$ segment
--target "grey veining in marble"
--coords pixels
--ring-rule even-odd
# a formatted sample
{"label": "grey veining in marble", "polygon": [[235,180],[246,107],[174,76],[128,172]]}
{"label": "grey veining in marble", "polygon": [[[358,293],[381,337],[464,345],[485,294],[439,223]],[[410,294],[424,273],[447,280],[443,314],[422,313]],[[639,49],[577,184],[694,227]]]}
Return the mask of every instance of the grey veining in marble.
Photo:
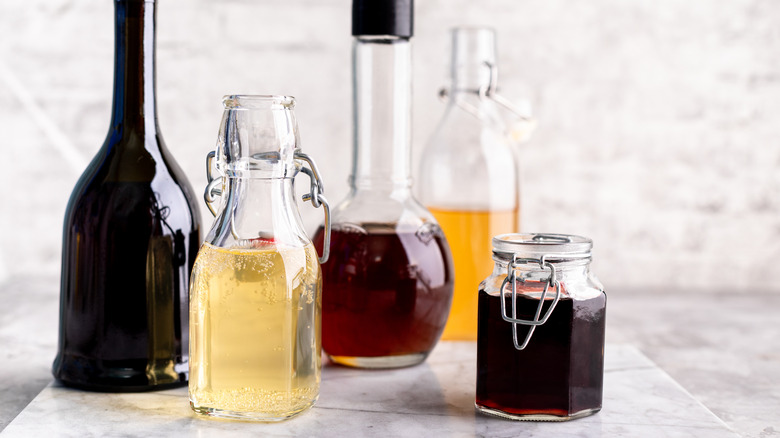
{"label": "grey veining in marble", "polygon": [[58,283],[50,278],[43,280],[37,279],[21,279],[0,284],[0,348],[0,407],[0,431],[51,381],[51,365],[56,349],[58,321]]}
{"label": "grey veining in marble", "polygon": [[[768,292],[745,295],[714,291],[702,293],[671,287],[660,289],[632,290],[611,289],[609,299],[609,312],[607,334],[608,344],[634,344],[656,364],[740,435],[747,438],[780,437],[780,357],[780,327],[777,323],[777,311],[780,307],[780,294]],[[58,278],[41,276],[36,278],[18,277],[0,285],[0,344],[3,348],[0,354],[0,431],[8,425],[51,380],[50,366],[56,350],[58,299]]]}
{"label": "grey veining in marble", "polygon": [[410,369],[371,371],[325,366],[320,399],[313,409],[299,417],[279,424],[264,424],[203,419],[190,412],[186,388],[153,393],[131,394],[102,394],[77,391],[51,384],[2,432],[2,438],[36,436],[171,436],[282,436],[480,436],[503,437],[515,436],[596,437],[732,437],[737,435],[636,349],[630,346],[609,346],[606,355],[605,397],[603,410],[597,415],[566,423],[541,423],[515,422],[479,415],[474,410],[475,344],[445,342],[440,344],[426,363]]}
{"label": "grey veining in marble", "polygon": [[637,346],[655,363],[689,391],[711,411],[744,437],[755,438],[780,437],[780,325],[780,294],[770,291],[757,291],[748,296],[727,292],[692,293],[682,288],[654,288],[655,289],[618,291],[610,296],[609,312],[607,324],[607,340],[612,343],[630,343]]}

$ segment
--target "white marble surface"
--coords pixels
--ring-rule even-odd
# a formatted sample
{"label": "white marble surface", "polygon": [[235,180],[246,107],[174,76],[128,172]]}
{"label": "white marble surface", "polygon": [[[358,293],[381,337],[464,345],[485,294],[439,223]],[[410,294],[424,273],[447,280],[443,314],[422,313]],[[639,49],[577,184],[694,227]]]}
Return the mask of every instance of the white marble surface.
{"label": "white marble surface", "polygon": [[604,407],[599,414],[571,422],[557,423],[514,422],[480,415],[473,410],[476,348],[474,343],[445,342],[440,344],[426,363],[409,369],[374,371],[357,370],[334,366],[325,366],[320,399],[312,410],[297,418],[278,424],[268,424],[202,419],[189,410],[186,388],[153,393],[131,394],[100,394],[73,390],[53,384],[45,388],[33,401],[2,433],[2,437],[57,436],[88,437],[117,436],[312,436],[436,436],[621,437],[732,437],[737,435],[633,346],[609,345],[606,352],[605,390]]}
{"label": "white marble surface", "polygon": [[[748,438],[765,438],[780,437],[780,328],[777,322],[780,294],[772,290],[744,295],[725,290],[702,293],[671,286],[666,288],[638,290],[610,289],[607,324],[607,343],[636,345],[642,352],[741,436]],[[58,278],[50,276],[24,276],[0,284],[0,359],[0,432],[51,382],[51,363],[56,351],[57,334]]]}

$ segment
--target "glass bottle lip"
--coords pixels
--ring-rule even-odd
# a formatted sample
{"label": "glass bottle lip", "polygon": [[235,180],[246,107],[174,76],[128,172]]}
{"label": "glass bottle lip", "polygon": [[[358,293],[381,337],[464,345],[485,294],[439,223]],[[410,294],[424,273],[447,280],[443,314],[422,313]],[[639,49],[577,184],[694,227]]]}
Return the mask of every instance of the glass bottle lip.
{"label": "glass bottle lip", "polygon": [[475,26],[465,25],[463,26],[454,26],[449,29],[451,33],[474,34],[484,33],[487,34],[495,35],[495,28],[488,26]]}
{"label": "glass bottle lip", "polygon": [[286,95],[224,95],[222,101],[224,109],[235,110],[262,109],[293,109],[295,105],[295,97]]}
{"label": "glass bottle lip", "polygon": [[498,261],[508,261],[514,258],[541,259],[542,257],[551,262],[562,262],[578,260],[591,260],[592,240],[584,236],[548,233],[510,233],[496,236],[492,239],[494,259]]}

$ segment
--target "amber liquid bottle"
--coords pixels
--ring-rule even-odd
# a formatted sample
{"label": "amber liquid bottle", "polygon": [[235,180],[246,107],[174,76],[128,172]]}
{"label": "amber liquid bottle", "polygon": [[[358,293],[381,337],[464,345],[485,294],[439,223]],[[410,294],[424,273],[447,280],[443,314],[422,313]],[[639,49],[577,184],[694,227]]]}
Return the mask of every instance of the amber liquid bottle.
{"label": "amber liquid bottle", "polygon": [[454,28],[452,36],[451,86],[445,91],[449,102],[444,115],[421,157],[417,190],[420,200],[433,214],[440,225],[452,249],[456,275],[452,308],[442,338],[448,340],[477,340],[477,292],[480,282],[492,271],[491,240],[493,236],[518,231],[520,211],[518,153],[505,117],[505,111],[493,100],[490,90],[495,86],[496,56],[494,31],[488,28]]}
{"label": "amber liquid bottle", "polygon": [[[389,368],[415,365],[423,361],[437,343],[446,322],[452,298],[453,278],[452,258],[448,244],[434,217],[412,196],[410,172],[410,125],[411,103],[410,39],[412,34],[412,5],[410,0],[355,0],[353,4],[354,152],[350,195],[332,211],[332,235],[329,261],[322,265],[323,287],[322,347],[331,360],[342,365],[369,368]],[[321,229],[313,240],[321,252],[323,238]]]}
{"label": "amber liquid bottle", "polygon": [[110,129],[104,144],[76,184],[67,206],[64,223],[60,313],[59,348],[53,366],[54,378],[68,386],[99,391],[140,391],[182,385],[187,379],[188,288],[190,272],[200,244],[200,218],[189,183],[166,148],[157,123],[155,96],[155,2],[148,0],[115,0],[115,62],[113,108]]}

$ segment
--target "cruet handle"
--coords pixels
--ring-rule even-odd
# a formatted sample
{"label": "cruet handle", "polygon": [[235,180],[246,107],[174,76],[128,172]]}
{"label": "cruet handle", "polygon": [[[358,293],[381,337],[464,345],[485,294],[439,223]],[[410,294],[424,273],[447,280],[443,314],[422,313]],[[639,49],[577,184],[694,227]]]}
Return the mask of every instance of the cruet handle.
{"label": "cruet handle", "polygon": [[324,210],[325,219],[324,226],[324,234],[322,254],[319,258],[320,265],[328,261],[330,249],[331,231],[331,217],[329,205],[324,195],[324,187],[319,172],[315,163],[308,155],[297,149],[294,154],[295,158],[307,163],[309,167],[301,167],[301,171],[310,177],[310,192],[302,196],[303,201],[310,201],[315,208],[322,206]]}

